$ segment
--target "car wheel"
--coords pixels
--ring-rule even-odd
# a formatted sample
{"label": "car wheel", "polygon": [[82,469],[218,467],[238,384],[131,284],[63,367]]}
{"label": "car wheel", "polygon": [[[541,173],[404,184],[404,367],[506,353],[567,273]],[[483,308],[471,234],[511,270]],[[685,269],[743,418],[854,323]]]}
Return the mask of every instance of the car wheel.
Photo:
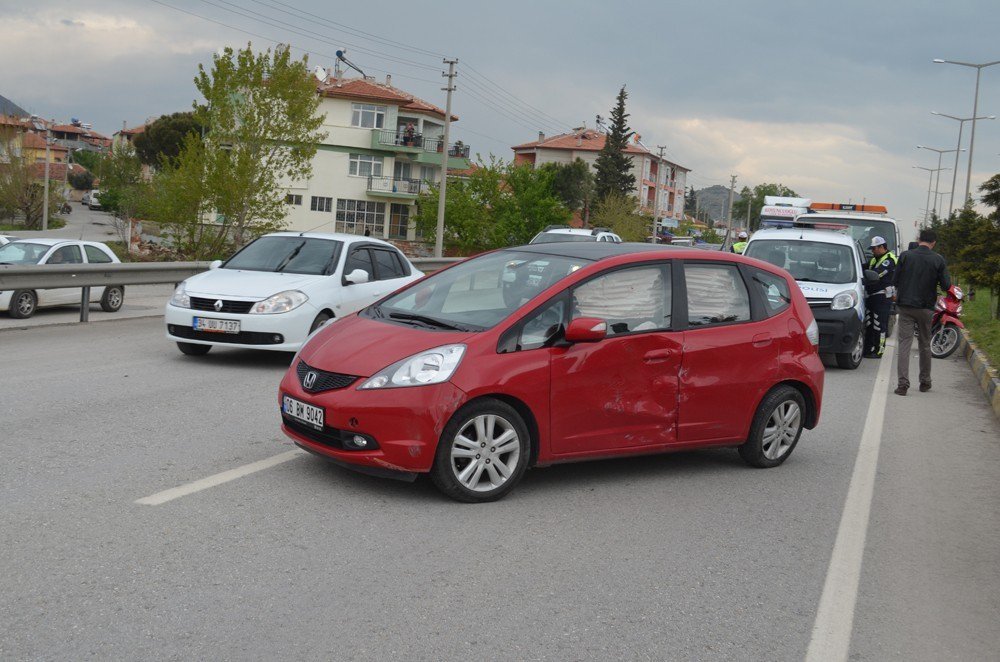
{"label": "car wheel", "polygon": [[939,326],[932,330],[931,340],[930,345],[933,358],[946,358],[952,354],[957,348],[959,344],[960,334],[958,327],[950,323],[942,326]]}
{"label": "car wheel", "polygon": [[11,298],[8,311],[10,317],[18,319],[25,319],[31,317],[37,309],[37,296],[32,290],[19,290],[14,292]]}
{"label": "car wheel", "polygon": [[805,404],[802,394],[795,388],[788,386],[780,386],[766,395],[755,414],[747,441],[737,449],[745,462],[755,467],[768,468],[777,466],[787,459],[796,445],[804,426]]}
{"label": "car wheel", "polygon": [[315,331],[332,318],[332,316],[326,313],[320,313],[314,320],[311,325],[309,331],[310,334]]}
{"label": "car wheel", "polygon": [[438,445],[431,477],[438,489],[455,500],[471,503],[494,501],[509,493],[520,480],[529,462],[530,446],[528,429],[518,412],[508,404],[494,399],[484,399],[471,403],[457,412],[445,427]]}
{"label": "car wheel", "polygon": [[836,361],[839,368],[849,370],[853,370],[859,367],[862,361],[864,350],[864,334],[862,331],[858,336],[857,340],[851,352],[845,353],[836,353]]}
{"label": "car wheel", "polygon": [[211,349],[212,345],[205,345],[181,342],[176,342],[179,349],[183,354],[193,356],[199,356],[207,354]]}
{"label": "car wheel", "polygon": [[124,300],[124,286],[110,286],[105,289],[100,302],[102,310],[106,312],[117,312],[122,307]]}

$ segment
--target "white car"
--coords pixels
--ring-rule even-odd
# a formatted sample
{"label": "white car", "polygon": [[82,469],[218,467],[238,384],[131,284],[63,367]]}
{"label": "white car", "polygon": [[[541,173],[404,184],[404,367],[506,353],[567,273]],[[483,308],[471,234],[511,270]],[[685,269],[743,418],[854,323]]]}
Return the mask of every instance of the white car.
{"label": "white car", "polygon": [[281,351],[297,351],[312,332],[330,320],[346,316],[374,303],[383,297],[423,276],[397,248],[381,240],[349,234],[280,232],[263,236],[247,245],[224,263],[216,261],[210,270],[189,278],[178,286],[165,311],[167,338],[176,342],[181,352],[190,355],[204,355],[215,345]]}
{"label": "white car", "polygon": [[90,210],[95,210],[101,209],[101,204],[99,198],[101,192],[97,189],[90,191],[88,200],[87,204]]}
{"label": "white car", "polygon": [[[15,240],[0,247],[0,265],[12,265],[97,264],[120,263],[119,259],[107,245],[98,242],[40,238]],[[38,308],[80,304],[82,293],[81,287],[52,289],[0,291],[0,311],[5,311],[12,317],[21,319],[31,317]],[[90,294],[90,303],[99,303],[105,312],[117,312],[124,303],[124,286],[91,287]]]}
{"label": "white car", "polygon": [[622,243],[621,237],[607,228],[596,228],[590,229],[578,228],[562,225],[547,227],[531,240],[530,244],[568,242],[572,241]]}

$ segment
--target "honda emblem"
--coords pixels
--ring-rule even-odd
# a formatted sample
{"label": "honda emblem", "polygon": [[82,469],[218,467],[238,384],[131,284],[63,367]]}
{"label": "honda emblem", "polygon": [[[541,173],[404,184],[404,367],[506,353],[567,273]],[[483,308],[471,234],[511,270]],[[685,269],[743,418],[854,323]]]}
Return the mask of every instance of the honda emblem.
{"label": "honda emblem", "polygon": [[309,371],[303,379],[303,387],[308,390],[311,390],[315,384],[317,378],[317,374],[313,371]]}

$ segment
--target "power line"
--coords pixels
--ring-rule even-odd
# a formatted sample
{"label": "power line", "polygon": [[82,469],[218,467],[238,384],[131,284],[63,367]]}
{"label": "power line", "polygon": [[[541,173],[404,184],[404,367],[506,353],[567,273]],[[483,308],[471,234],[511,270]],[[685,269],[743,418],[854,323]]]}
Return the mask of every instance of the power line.
{"label": "power line", "polygon": [[570,126],[570,124],[556,118],[533,106],[522,100],[511,92],[490,79],[476,69],[465,61],[465,68],[471,72],[473,76],[477,76],[487,83],[499,90],[513,99],[537,112],[555,122],[557,126]]}
{"label": "power line", "polygon": [[481,96],[491,100],[494,105],[500,106],[512,113],[534,125],[528,128],[534,129],[541,128],[547,131],[563,132],[565,129],[556,126],[538,116],[529,113],[507,103],[500,99],[482,86],[471,79],[465,79],[466,91],[470,91],[470,87]]}

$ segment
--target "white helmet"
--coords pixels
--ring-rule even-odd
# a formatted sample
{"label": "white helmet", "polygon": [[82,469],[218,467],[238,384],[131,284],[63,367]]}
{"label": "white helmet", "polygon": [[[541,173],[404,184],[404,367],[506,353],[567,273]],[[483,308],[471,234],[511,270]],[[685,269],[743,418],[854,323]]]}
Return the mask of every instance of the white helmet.
{"label": "white helmet", "polygon": [[883,237],[879,236],[874,236],[871,241],[870,247],[873,248],[878,246],[882,246],[886,245],[886,241]]}
{"label": "white helmet", "polygon": [[747,239],[748,237],[747,233],[744,231],[740,231],[738,234],[738,238],[741,239]]}

